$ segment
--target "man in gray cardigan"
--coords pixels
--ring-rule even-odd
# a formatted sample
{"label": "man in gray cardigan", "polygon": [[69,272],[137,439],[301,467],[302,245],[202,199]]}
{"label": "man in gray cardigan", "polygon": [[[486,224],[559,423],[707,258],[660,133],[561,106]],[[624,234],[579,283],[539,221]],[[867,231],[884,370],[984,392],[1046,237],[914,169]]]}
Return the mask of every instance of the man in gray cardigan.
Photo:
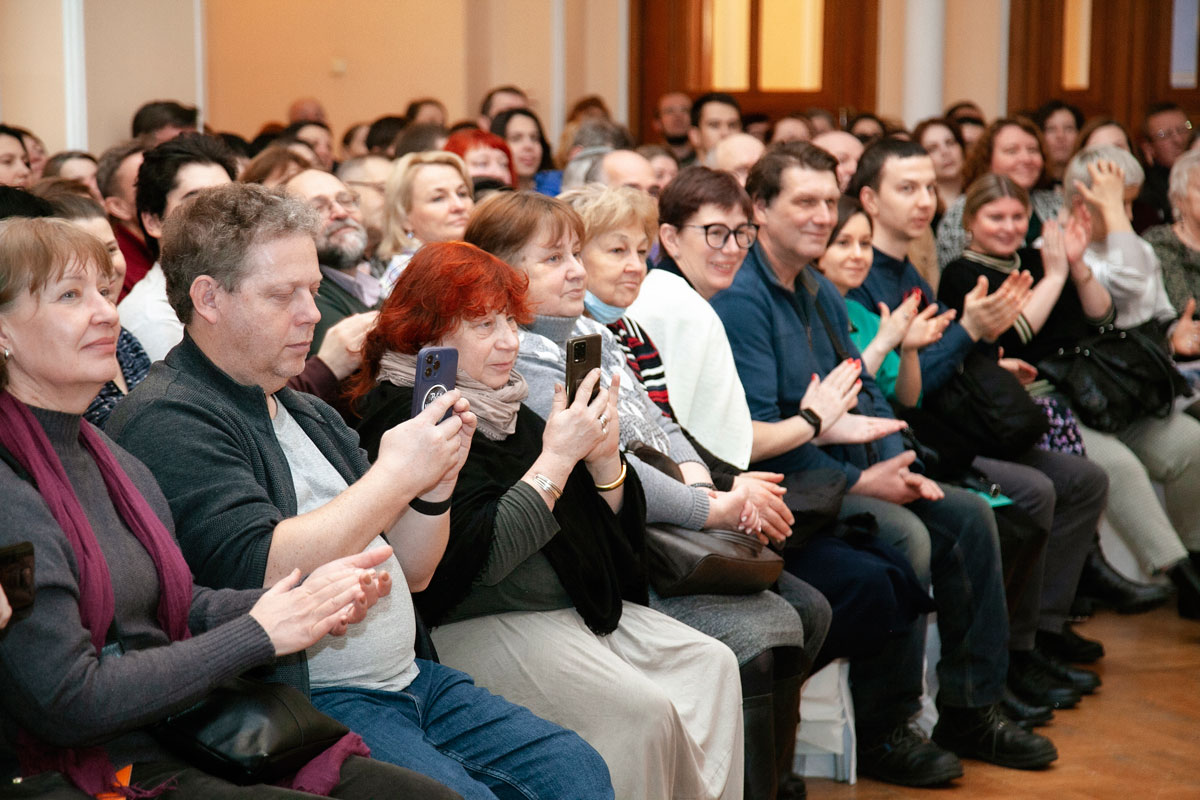
{"label": "man in gray cardigan", "polygon": [[492,790],[514,788],[535,797],[612,797],[612,789],[603,759],[579,737],[473,685],[470,677],[415,653],[419,625],[409,593],[425,588],[447,545],[449,500],[474,433],[475,418],[457,392],[448,393],[415,418],[384,434],[376,462],[369,466],[354,434],[328,405],[285,386],[303,368],[319,313],[313,299],[321,280],[314,242],[317,216],[300,201],[251,185],[235,184],[200,193],[168,221],[161,245],[169,300],[185,327],[185,337],[119,407],[110,424],[113,437],[150,467],[169,501],[180,543],[198,582],[217,587],[263,586],[297,569],[304,573],[329,560],[388,541],[396,554],[381,566],[396,578],[393,592],[376,606],[371,621],[334,645],[316,645],[284,677],[309,691],[316,706],[361,734],[376,757],[433,777],[467,797],[493,797]]}

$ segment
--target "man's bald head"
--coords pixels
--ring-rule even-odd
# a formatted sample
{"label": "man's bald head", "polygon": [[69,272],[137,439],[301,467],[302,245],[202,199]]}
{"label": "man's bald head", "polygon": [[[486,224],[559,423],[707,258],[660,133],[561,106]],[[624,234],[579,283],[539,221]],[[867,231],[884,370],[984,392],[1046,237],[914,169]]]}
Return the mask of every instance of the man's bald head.
{"label": "man's bald head", "polygon": [[732,174],[744,188],[750,170],[763,154],[765,147],[761,140],[749,134],[736,133],[718,143],[711,154],[711,166],[715,169]]}
{"label": "man's bald head", "polygon": [[637,152],[630,150],[614,150],[604,155],[598,164],[598,179],[610,187],[628,186],[652,194],[657,194],[657,183],[653,168],[648,160]]}
{"label": "man's bald head", "polygon": [[828,131],[813,138],[811,144],[821,148],[835,157],[838,162],[836,173],[840,190],[844,192],[857,169],[858,161],[864,150],[864,146],[858,138],[846,131]]}

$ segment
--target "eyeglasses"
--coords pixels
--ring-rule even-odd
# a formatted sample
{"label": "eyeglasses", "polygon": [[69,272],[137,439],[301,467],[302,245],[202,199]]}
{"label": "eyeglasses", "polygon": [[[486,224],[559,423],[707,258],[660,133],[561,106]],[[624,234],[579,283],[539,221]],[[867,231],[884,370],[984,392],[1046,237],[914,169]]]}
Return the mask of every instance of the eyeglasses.
{"label": "eyeglasses", "polygon": [[722,250],[732,234],[737,246],[742,249],[748,249],[755,243],[759,229],[757,225],[750,223],[746,223],[733,229],[722,223],[714,223],[706,225],[685,225],[681,227],[702,229],[705,233],[705,240],[709,247],[715,250]]}
{"label": "eyeglasses", "polygon": [[1186,121],[1181,125],[1168,128],[1162,128],[1153,132],[1153,136],[1158,139],[1166,139],[1173,136],[1188,137],[1192,131],[1193,127],[1190,121]]}
{"label": "eyeglasses", "polygon": [[357,194],[348,192],[344,192],[336,195],[332,198],[321,196],[316,197],[310,200],[311,206],[322,215],[328,215],[332,213],[334,202],[346,212],[352,212],[358,209],[359,205],[359,198]]}

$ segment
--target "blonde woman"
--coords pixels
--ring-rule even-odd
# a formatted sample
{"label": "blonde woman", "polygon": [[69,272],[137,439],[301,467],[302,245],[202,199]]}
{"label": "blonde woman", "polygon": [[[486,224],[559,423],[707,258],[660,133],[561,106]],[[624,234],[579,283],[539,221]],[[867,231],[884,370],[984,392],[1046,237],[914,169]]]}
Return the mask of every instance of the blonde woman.
{"label": "blonde woman", "polygon": [[416,251],[425,243],[461,240],[474,204],[470,177],[460,156],[444,151],[428,151],[408,154],[396,161],[385,185],[384,227],[377,253],[379,259],[387,263],[381,281],[383,296],[387,296]]}

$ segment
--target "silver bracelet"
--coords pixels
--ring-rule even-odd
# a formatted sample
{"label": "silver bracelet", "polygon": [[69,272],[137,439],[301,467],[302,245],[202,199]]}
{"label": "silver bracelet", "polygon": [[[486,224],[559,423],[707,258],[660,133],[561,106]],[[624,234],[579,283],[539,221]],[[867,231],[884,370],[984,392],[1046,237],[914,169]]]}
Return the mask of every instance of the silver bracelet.
{"label": "silver bracelet", "polygon": [[535,486],[550,495],[556,501],[560,499],[562,495],[562,490],[548,477],[540,473],[535,473],[531,479]]}

